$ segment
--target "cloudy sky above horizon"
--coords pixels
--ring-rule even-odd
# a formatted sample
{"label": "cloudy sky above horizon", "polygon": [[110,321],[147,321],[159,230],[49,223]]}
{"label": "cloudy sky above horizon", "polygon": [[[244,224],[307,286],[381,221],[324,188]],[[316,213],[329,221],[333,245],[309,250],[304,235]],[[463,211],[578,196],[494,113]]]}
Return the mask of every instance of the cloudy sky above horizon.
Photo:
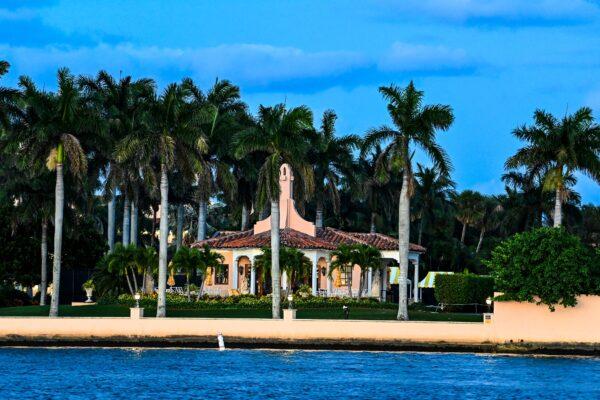
{"label": "cloudy sky above horizon", "polygon": [[[95,1],[73,0],[1,0],[0,5],[0,58],[12,63],[11,73],[2,84],[15,85],[19,75],[29,75],[46,88],[54,89],[56,68],[67,66],[76,74],[95,74],[100,68],[118,74],[155,78],[159,86],[189,76],[206,88],[218,77],[240,85],[244,98],[254,111],[259,104],[306,104],[314,110],[316,119],[325,109],[334,109],[339,116],[337,132],[363,134],[368,128],[390,122],[377,86],[393,83],[404,85],[413,79],[418,88],[425,91],[427,102],[449,104],[454,108],[456,122],[448,132],[441,132],[438,139],[450,155],[459,189],[473,189],[492,194],[504,191],[500,178],[505,159],[520,146],[510,133],[518,125],[531,123],[532,112],[539,107],[561,116],[582,106],[591,106],[600,119],[600,0],[340,0],[318,1],[311,0],[143,1],[111,0]],[[577,188],[585,202],[600,204],[600,186],[581,176]]]}

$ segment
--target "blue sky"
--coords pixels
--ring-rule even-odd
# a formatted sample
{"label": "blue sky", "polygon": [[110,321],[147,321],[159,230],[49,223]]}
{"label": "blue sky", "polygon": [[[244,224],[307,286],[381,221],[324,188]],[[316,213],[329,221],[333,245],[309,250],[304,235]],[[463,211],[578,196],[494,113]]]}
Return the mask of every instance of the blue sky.
{"label": "blue sky", "polygon": [[[393,0],[327,1],[305,0],[204,1],[194,0],[146,1],[108,0],[4,0],[0,4],[0,56],[13,64],[8,83],[14,85],[19,74],[27,74],[49,89],[53,88],[57,67],[68,66],[76,74],[94,74],[101,68],[116,74],[154,77],[160,86],[189,75],[206,88],[218,77],[230,79],[241,86],[244,98],[255,111],[258,105],[285,102],[290,105],[307,104],[317,116],[330,107],[339,114],[338,132],[362,134],[369,128],[389,122],[383,101],[376,88],[392,82],[403,86],[412,79],[426,93],[426,102],[450,104],[455,110],[455,123],[449,131],[439,133],[439,140],[451,156],[459,189],[474,189],[489,193],[502,193],[503,161],[520,146],[510,133],[515,126],[530,122],[534,109],[540,107],[558,115],[588,105],[600,116],[600,1],[584,0]],[[585,201],[600,204],[600,186],[581,176],[577,188]]]}

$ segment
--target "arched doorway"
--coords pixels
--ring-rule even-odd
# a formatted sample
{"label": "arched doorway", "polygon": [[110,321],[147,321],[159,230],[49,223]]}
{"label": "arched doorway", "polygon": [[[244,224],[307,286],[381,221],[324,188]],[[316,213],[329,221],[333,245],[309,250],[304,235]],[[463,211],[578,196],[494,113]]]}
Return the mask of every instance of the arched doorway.
{"label": "arched doorway", "polygon": [[328,265],[327,261],[325,257],[321,257],[317,262],[317,271],[318,275],[317,286],[317,294],[320,295],[327,292],[327,281]]}
{"label": "arched doorway", "polygon": [[236,273],[239,275],[237,280],[238,284],[238,289],[240,293],[245,294],[250,293],[250,286],[251,264],[250,259],[246,256],[241,256],[238,260]]}

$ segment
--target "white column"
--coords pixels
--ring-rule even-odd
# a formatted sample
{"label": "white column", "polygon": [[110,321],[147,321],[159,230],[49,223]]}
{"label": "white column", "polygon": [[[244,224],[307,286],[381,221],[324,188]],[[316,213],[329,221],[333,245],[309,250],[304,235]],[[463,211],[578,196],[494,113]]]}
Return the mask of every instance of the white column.
{"label": "white column", "polygon": [[250,287],[250,293],[253,295],[257,294],[256,293],[256,270],[254,265],[251,265]]}
{"label": "white column", "polygon": [[328,297],[332,295],[332,279],[330,275],[330,263],[328,263],[327,268],[327,295]]}
{"label": "white column", "polygon": [[368,269],[367,282],[367,297],[371,297],[372,293],[372,278],[373,280],[372,268],[370,268]]}
{"label": "white column", "polygon": [[288,285],[287,282],[287,273],[286,273],[282,271],[281,276],[281,286],[283,290],[286,290]]}
{"label": "white column", "polygon": [[238,287],[238,280],[239,274],[238,270],[239,266],[239,259],[241,257],[239,257],[237,258],[236,258],[234,263],[233,270],[232,284],[231,287],[233,289],[237,289]]}
{"label": "white column", "polygon": [[318,257],[316,254],[313,259],[312,272],[312,295],[315,296],[317,295],[317,291],[318,273],[318,269],[317,265],[318,261]]}
{"label": "white column", "polygon": [[384,266],[381,272],[382,279],[381,286],[381,291],[380,298],[381,296],[381,301],[385,301],[386,300],[387,288],[387,265],[384,265]]}
{"label": "white column", "polygon": [[413,293],[413,298],[414,302],[419,302],[419,291],[418,287],[419,279],[419,259],[417,258],[414,262],[414,272]]}

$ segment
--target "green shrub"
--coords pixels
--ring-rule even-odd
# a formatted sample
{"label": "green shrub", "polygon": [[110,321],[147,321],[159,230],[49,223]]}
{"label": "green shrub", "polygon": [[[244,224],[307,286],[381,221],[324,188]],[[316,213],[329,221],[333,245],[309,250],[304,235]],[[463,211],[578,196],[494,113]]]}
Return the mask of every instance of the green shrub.
{"label": "green shrub", "polygon": [[25,306],[32,305],[32,300],[29,295],[22,291],[17,290],[10,286],[0,285],[0,307]]}
{"label": "green shrub", "polygon": [[486,263],[496,281],[496,290],[504,294],[496,300],[508,300],[534,302],[538,304],[547,304],[552,311],[557,303],[566,307],[577,305],[576,296],[583,294],[600,294],[600,255],[583,245],[578,237],[570,234],[561,228],[540,228],[535,230],[514,235],[503,242],[493,250],[491,257]]}
{"label": "green shrub", "polygon": [[[211,297],[205,296],[201,297],[200,301],[194,301],[188,302],[185,296],[167,293],[167,307],[174,309],[262,309],[267,310],[272,308],[271,296],[264,296],[244,295],[224,297]],[[311,297],[303,298],[299,296],[294,296],[294,303],[295,307],[304,309],[311,308],[330,308],[341,307],[345,305],[364,308],[397,308],[397,304],[392,303],[380,302],[375,299],[367,298],[359,300],[357,299],[337,298]],[[99,299],[97,303],[106,305],[111,304],[121,304],[131,306],[135,305],[135,301],[130,294],[123,294],[117,297],[106,296]],[[156,307],[156,296],[144,296],[140,301],[140,306],[145,308]],[[282,307],[286,308],[289,305],[287,299],[282,301]]]}
{"label": "green shrub", "polygon": [[437,301],[441,304],[485,304],[485,300],[489,297],[493,295],[494,287],[494,281],[492,277],[486,276],[482,276],[469,273],[462,273],[460,274],[437,274],[435,280],[435,288],[434,293]]}

